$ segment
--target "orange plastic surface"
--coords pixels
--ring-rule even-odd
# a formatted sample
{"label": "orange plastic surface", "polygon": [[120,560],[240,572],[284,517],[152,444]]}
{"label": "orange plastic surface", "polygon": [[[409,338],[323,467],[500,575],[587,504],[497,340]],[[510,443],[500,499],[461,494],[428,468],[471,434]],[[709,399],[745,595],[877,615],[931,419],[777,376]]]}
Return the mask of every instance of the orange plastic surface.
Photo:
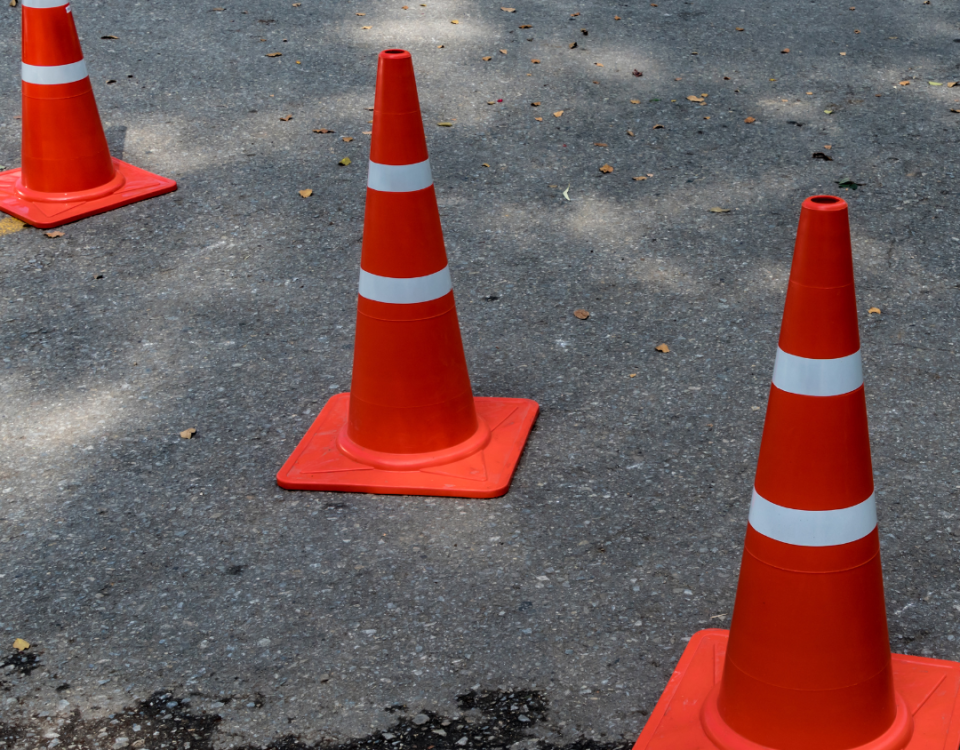
{"label": "orange plastic surface", "polygon": [[[457,497],[490,498],[505,494],[539,410],[537,403],[529,399],[479,397],[474,399],[477,417],[490,432],[489,442],[480,450],[464,457],[414,470],[388,470],[361,463],[346,455],[339,446],[339,438],[346,425],[351,395],[344,393],[332,397],[277,475],[277,483],[285,489]],[[400,454],[415,460],[418,454]]]}
{"label": "orange plastic surface", "polygon": [[55,201],[37,200],[25,197],[17,190],[21,181],[21,172],[19,168],[0,173],[0,210],[38,228],[47,228],[59,226],[140,201],[174,191],[178,188],[175,181],[154,174],[117,159],[113,159],[114,168],[123,178],[123,183],[114,192],[94,198],[85,198],[82,192],[51,194]]}
{"label": "orange plastic surface", "polygon": [[[729,631],[704,629],[692,637],[652,714],[632,750],[782,750],[784,746],[772,748],[757,744],[728,731],[717,732],[716,714],[709,705],[715,700],[717,686],[723,672]],[[879,740],[858,746],[845,746],[850,750],[956,750],[960,743],[960,664],[936,659],[902,655],[892,655],[894,689],[898,697],[898,715],[889,733]],[[807,745],[804,750],[827,750],[829,743],[821,743],[814,746]],[[820,717],[811,714],[807,720],[814,726]],[[705,719],[716,739],[707,734]]]}

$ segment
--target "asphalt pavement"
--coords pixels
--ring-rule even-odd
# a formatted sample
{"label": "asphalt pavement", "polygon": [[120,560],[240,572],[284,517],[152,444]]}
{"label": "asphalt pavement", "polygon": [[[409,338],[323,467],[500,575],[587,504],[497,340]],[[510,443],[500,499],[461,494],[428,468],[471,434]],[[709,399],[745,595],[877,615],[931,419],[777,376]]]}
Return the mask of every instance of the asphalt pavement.
{"label": "asphalt pavement", "polygon": [[[0,748],[437,748],[627,748],[638,736],[691,633],[728,626],[800,203],[810,194],[841,194],[850,210],[892,649],[960,660],[958,571],[960,226],[957,178],[960,81],[960,7],[947,0],[786,0],[528,1],[513,8],[463,0],[218,0],[209,3],[78,0],[72,6],[113,155],[178,181],[177,192],[62,227],[59,238],[0,219],[0,709]],[[283,491],[273,477],[329,396],[349,389],[367,159],[377,53],[391,46],[412,51],[467,358],[476,395],[533,398],[542,407],[508,495],[490,501]],[[19,164],[19,8],[3,6],[0,22],[0,166]]]}

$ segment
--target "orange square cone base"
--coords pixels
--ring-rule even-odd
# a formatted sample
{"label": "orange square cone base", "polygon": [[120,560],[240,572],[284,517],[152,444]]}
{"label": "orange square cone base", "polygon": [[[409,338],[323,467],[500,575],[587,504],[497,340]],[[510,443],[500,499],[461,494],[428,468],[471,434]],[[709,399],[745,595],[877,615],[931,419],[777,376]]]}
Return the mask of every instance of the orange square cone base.
{"label": "orange square cone base", "polygon": [[[633,750],[766,750],[761,746],[736,735],[715,741],[707,734],[701,717],[705,703],[716,696],[715,688],[721,680],[729,630],[702,630],[692,637]],[[894,654],[892,660],[894,688],[913,718],[913,733],[903,750],[955,750],[960,744],[960,713],[956,710],[960,701],[960,664],[936,659]],[[875,745],[871,743],[860,747],[868,750]]]}
{"label": "orange square cone base", "polygon": [[331,398],[277,475],[278,486],[291,490],[334,491],[365,493],[484,498],[500,497],[506,493],[527,439],[538,414],[539,404],[529,399],[478,397],[474,399],[478,418],[485,423],[490,432],[489,442],[482,450],[455,461],[413,470],[387,470],[359,463],[343,453],[338,446],[338,436],[345,427],[349,410],[350,393],[341,393]]}
{"label": "orange square cone base", "polygon": [[19,168],[0,172],[0,210],[32,226],[43,229],[59,226],[130,204],[177,190],[176,181],[153,174],[114,157],[113,161],[117,176],[106,185],[90,190],[67,194],[49,194],[56,197],[55,201],[25,197],[17,188],[21,172]]}

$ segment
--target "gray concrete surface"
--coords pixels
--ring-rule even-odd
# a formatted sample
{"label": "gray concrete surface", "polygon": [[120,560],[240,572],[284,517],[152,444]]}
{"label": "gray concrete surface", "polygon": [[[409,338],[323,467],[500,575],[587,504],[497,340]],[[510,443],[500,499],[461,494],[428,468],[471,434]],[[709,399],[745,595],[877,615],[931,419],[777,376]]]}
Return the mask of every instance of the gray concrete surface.
{"label": "gray concrete surface", "polygon": [[[839,192],[850,202],[893,650],[958,659],[958,392],[959,228],[956,180],[960,81],[960,10],[945,0],[787,2],[528,0],[508,14],[496,2],[375,0],[223,0],[173,4],[78,0],[73,7],[114,154],[179,181],[179,192],[64,227],[58,240],[30,228],[0,236],[0,654],[0,747],[290,748],[332,744],[348,747],[627,746],[635,740],[691,632],[728,624],[799,205],[810,193],[836,193],[843,179],[861,184]],[[392,45],[412,50],[475,393],[535,398],[543,409],[507,497],[482,501],[284,492],[272,477],[329,395],[348,388],[376,52]],[[0,165],[19,160],[19,7],[0,11]],[[10,647],[15,636],[33,644],[21,658]]]}

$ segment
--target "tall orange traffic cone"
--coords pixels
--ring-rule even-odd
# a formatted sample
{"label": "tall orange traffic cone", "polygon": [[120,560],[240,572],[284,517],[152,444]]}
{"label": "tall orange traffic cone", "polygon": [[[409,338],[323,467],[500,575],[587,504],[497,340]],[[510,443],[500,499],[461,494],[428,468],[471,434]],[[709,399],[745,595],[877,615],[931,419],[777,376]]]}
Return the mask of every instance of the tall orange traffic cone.
{"label": "tall orange traffic cone", "polygon": [[352,391],[332,397],[278,474],[278,485],[289,489],[494,498],[505,493],[539,409],[533,400],[510,398],[474,398],[463,349],[418,100],[411,55],[395,48],[379,55],[360,277]]}
{"label": "tall orange traffic cone", "polygon": [[0,209],[36,227],[45,228],[60,225],[135,202],[176,190],[176,183],[111,157],[108,148],[73,19],[71,4],[66,0],[22,0],[22,141],[21,168],[0,172]]}
{"label": "tall orange traffic cone", "polygon": [[890,654],[888,639],[846,203],[837,197],[815,196],[803,203],[759,459],[731,631],[705,630],[694,635],[633,750],[955,750],[960,742],[960,664],[932,659]]}

